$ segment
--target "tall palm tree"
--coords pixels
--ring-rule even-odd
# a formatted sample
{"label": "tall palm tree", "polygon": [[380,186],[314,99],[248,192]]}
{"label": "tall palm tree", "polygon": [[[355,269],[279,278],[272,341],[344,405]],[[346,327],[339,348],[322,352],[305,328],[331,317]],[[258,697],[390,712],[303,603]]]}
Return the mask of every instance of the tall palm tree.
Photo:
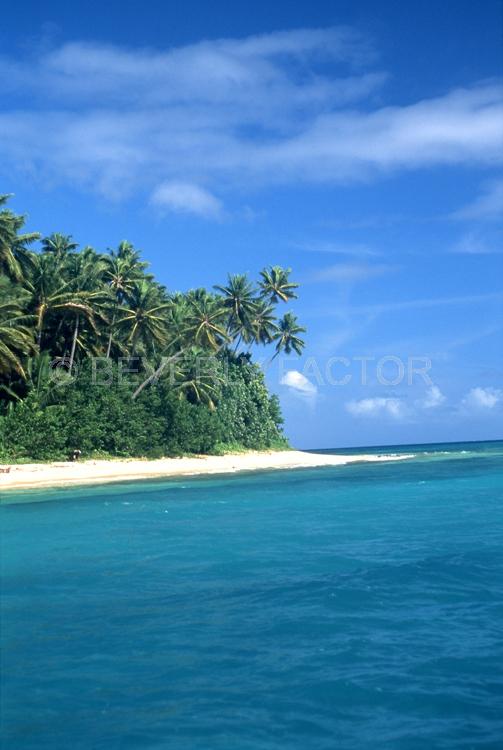
{"label": "tall palm tree", "polygon": [[272,303],[276,304],[280,301],[287,302],[288,300],[298,298],[294,291],[300,285],[289,281],[289,275],[292,269],[284,269],[279,266],[274,266],[264,269],[260,273],[262,279],[259,283],[261,290],[262,297],[269,299]]}
{"label": "tall palm tree", "polygon": [[279,320],[277,331],[274,337],[276,344],[276,352],[272,359],[279,355],[283,350],[287,355],[294,351],[300,356],[305,345],[304,340],[297,334],[305,333],[306,329],[298,325],[297,317],[291,313],[286,313],[283,318]]}
{"label": "tall palm tree", "polygon": [[124,332],[132,358],[136,355],[140,346],[145,353],[155,352],[156,348],[164,346],[168,339],[166,319],[171,303],[161,295],[159,287],[144,278],[134,283],[133,287],[126,300],[125,307],[119,310],[120,318],[117,323],[118,329]]}
{"label": "tall palm tree", "polygon": [[145,270],[149,266],[149,262],[141,260],[141,252],[134,247],[133,244],[126,240],[121,240],[116,251],[111,251],[111,256],[115,257],[133,264],[141,270]]}
{"label": "tall palm tree", "polygon": [[61,274],[59,266],[55,258],[50,254],[34,255],[32,272],[26,286],[31,295],[31,301],[30,306],[35,316],[36,321],[35,325],[38,345],[41,346],[43,337],[45,323],[48,315],[61,316],[70,313],[81,315],[93,324],[93,310],[90,301],[90,293],[82,291],[77,291],[73,285],[73,279],[64,280]]}
{"label": "tall palm tree", "polygon": [[[110,305],[110,291],[103,283],[105,264],[104,258],[100,255],[90,246],[86,246],[81,252],[67,256],[65,265],[67,274],[70,280],[71,290],[83,298],[92,311],[92,315],[83,315],[81,310],[77,309],[73,312],[74,324],[69,365],[70,372],[71,372],[74,360],[77,344],[85,351],[90,350],[99,351],[99,332],[95,324],[95,318],[98,317],[102,322],[106,321],[106,310]],[[88,341],[84,342],[83,338],[78,336],[81,323],[86,321],[91,327],[94,340],[94,346]]]}
{"label": "tall palm tree", "polygon": [[274,314],[274,308],[267,300],[263,299],[257,303],[254,315],[252,320],[253,334],[255,343],[265,345],[271,343],[278,331],[277,320]]}
{"label": "tall palm tree", "polygon": [[54,402],[60,393],[61,387],[72,382],[72,377],[70,372],[63,368],[59,368],[53,369],[49,352],[37,353],[28,359],[26,370],[26,379],[29,390],[36,395],[36,399],[39,405],[44,406]]}
{"label": "tall palm tree", "polygon": [[60,233],[52,233],[50,236],[43,238],[41,242],[42,248],[42,252],[52,254],[58,262],[62,262],[70,253],[75,253],[78,248],[78,244],[74,242],[71,235],[64,235]]}
{"label": "tall palm tree", "polygon": [[27,315],[17,302],[12,300],[0,302],[0,374],[5,375],[15,372],[23,378],[26,378],[25,364],[24,360],[36,351],[36,347],[33,334],[32,317]]}
{"label": "tall palm tree", "polygon": [[217,285],[213,287],[223,295],[222,303],[223,307],[228,311],[227,331],[233,338],[237,338],[236,350],[241,340],[248,344],[253,338],[253,320],[257,306],[257,301],[254,288],[245,274],[239,274],[233,275],[229,274],[228,278],[228,282],[226,286]]}
{"label": "tall palm tree", "polygon": [[175,379],[174,390],[188,399],[191,403],[204,403],[213,411],[220,392],[220,387],[225,382],[215,357],[208,357],[207,352],[197,347],[191,347],[177,362],[175,373]]}
{"label": "tall palm tree", "polygon": [[167,348],[169,352],[177,351],[188,348],[191,344],[189,319],[190,306],[187,295],[177,292],[170,295],[170,300],[171,304],[168,312],[167,321],[167,326],[169,334],[169,338]]}
{"label": "tall palm tree", "polygon": [[[11,280],[22,281],[23,274],[30,265],[31,254],[26,247],[41,236],[37,233],[31,233],[19,234],[25,222],[25,217],[17,215],[9,210],[5,209],[0,212],[0,268]],[[0,195],[0,206],[4,205],[10,196],[8,195]]]}
{"label": "tall palm tree", "polygon": [[189,308],[187,318],[187,325],[186,332],[197,346],[214,351],[218,350],[226,343],[230,342],[230,337],[227,332],[225,322],[228,314],[220,299],[208,294],[205,289],[193,291],[187,295]]}
{"label": "tall palm tree", "polygon": [[128,241],[122,241],[119,245],[117,251],[112,251],[110,255],[104,256],[105,266],[103,275],[105,284],[109,286],[114,299],[111,314],[111,319],[106,356],[110,356],[118,312],[120,307],[125,301],[128,295],[132,293],[134,286],[143,276],[148,263],[140,260],[140,254]]}

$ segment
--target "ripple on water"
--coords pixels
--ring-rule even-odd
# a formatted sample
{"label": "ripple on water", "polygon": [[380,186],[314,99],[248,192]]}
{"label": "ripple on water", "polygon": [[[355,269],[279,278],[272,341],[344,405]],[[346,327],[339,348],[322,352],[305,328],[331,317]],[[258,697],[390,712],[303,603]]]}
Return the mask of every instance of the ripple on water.
{"label": "ripple on water", "polygon": [[55,501],[2,507],[3,533],[2,687],[5,748],[16,750],[135,748],[274,750],[451,749],[499,747],[503,736],[502,702],[503,484],[499,447],[488,450],[458,447],[451,461],[448,447],[435,447],[441,458],[422,455],[405,466],[398,463],[187,481],[69,490],[47,495]]}

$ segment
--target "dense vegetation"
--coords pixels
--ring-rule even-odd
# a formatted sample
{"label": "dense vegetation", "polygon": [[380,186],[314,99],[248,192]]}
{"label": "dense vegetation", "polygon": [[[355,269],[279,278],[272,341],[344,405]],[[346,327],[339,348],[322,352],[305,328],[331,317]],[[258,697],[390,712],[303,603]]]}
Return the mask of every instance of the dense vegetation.
{"label": "dense vegetation", "polygon": [[[148,265],[132,245],[123,241],[115,251],[100,253],[88,246],[80,250],[71,237],[55,233],[42,239],[36,234],[22,234],[25,219],[4,207],[8,196],[0,196],[0,460],[65,458],[76,448],[85,455],[148,456],[211,452],[231,448],[267,448],[286,444],[281,429],[282,419],[277,398],[268,394],[261,369],[252,362],[250,350],[257,346],[271,346],[271,360],[281,352],[301,354],[304,344],[301,335],[305,330],[290,311],[277,318],[276,308],[296,297],[297,285],[289,280],[289,271],[276,266],[261,270],[258,283],[252,283],[246,275],[229,275],[227,283],[212,288],[170,293],[148,270]],[[40,239],[38,252],[30,249]]]}

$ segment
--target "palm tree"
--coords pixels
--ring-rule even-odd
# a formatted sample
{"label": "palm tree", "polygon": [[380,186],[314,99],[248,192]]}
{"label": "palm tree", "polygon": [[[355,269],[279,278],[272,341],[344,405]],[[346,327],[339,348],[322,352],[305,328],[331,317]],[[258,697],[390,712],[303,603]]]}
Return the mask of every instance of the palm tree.
{"label": "palm tree", "polygon": [[178,362],[175,371],[175,381],[174,390],[183,395],[192,403],[205,403],[211,410],[215,410],[215,404],[220,392],[220,387],[224,382],[224,377],[219,369],[217,361],[214,356],[208,357],[207,352],[197,347],[191,347]]}
{"label": "palm tree", "polygon": [[169,338],[167,348],[170,352],[188,348],[191,344],[189,317],[190,307],[187,296],[179,292],[170,295],[170,306],[167,318],[167,326],[169,334]]}
{"label": "palm tree", "polygon": [[167,331],[166,319],[171,303],[162,296],[158,286],[144,278],[134,283],[133,287],[127,298],[125,307],[119,310],[120,318],[117,323],[118,330],[124,331],[131,356],[134,357],[141,344],[145,353],[155,351],[156,347],[161,347],[166,344],[168,336]]}
{"label": "palm tree", "polygon": [[222,302],[223,306],[228,312],[227,332],[233,337],[237,339],[236,350],[241,340],[248,344],[253,338],[253,326],[252,322],[257,306],[257,300],[255,294],[255,290],[245,274],[229,275],[228,278],[228,284],[225,286],[216,285],[214,288],[222,294],[223,298]]}
{"label": "palm tree", "polygon": [[60,393],[61,387],[72,382],[72,378],[71,373],[64,368],[59,368],[53,369],[51,359],[49,352],[43,352],[29,358],[26,369],[27,379],[27,385],[30,391],[36,395],[36,400],[39,405],[45,406],[55,401]]}
{"label": "palm tree", "polygon": [[140,254],[128,241],[122,241],[119,245],[117,250],[104,257],[105,267],[103,276],[113,295],[114,299],[106,356],[110,357],[114,331],[119,308],[124,302],[128,295],[132,293],[135,283],[141,279],[148,264],[140,260]]}
{"label": "palm tree", "polygon": [[287,355],[294,351],[300,356],[305,345],[304,340],[299,337],[298,334],[307,332],[305,328],[298,325],[296,316],[289,312],[285,314],[278,324],[277,332],[274,337],[276,344],[276,352],[272,359],[279,355],[283,350]]}
{"label": "palm tree", "polygon": [[[106,320],[105,310],[110,306],[110,290],[103,285],[105,266],[104,258],[97,253],[92,247],[86,246],[81,252],[67,256],[66,263],[66,272],[70,279],[71,289],[85,300],[92,310],[92,316],[82,315],[81,311],[77,309],[74,314],[75,319],[70,356],[69,369],[71,373],[74,360],[77,343],[85,350],[99,351],[99,334],[94,321],[95,317],[99,317],[102,322]],[[89,341],[85,345],[81,336],[79,339],[79,330],[82,320],[91,325],[95,346],[91,345]]]}
{"label": "palm tree", "polygon": [[[19,234],[19,232],[24,225],[25,221],[25,217],[19,216],[9,210],[5,209],[0,212],[0,268],[11,280],[22,281],[23,274],[30,265],[31,255],[26,246],[40,237],[39,233],[31,233]],[[0,206],[4,205],[10,196],[8,195],[0,195]]]}
{"label": "palm tree", "polygon": [[111,256],[128,262],[143,271],[149,266],[149,262],[141,260],[141,252],[134,247],[133,244],[126,240],[122,240],[118,246],[117,251],[111,251]]}
{"label": "palm tree", "polygon": [[271,343],[278,331],[277,322],[274,312],[274,308],[264,298],[257,303],[254,315],[252,320],[253,334],[255,343],[265,345]]}
{"label": "palm tree", "polygon": [[69,312],[83,316],[93,325],[93,311],[91,303],[92,294],[82,291],[75,290],[72,279],[64,281],[56,260],[51,254],[34,255],[33,262],[33,269],[26,287],[31,294],[31,301],[30,305],[36,319],[37,344],[41,347],[45,322],[48,315],[64,315]]}
{"label": "palm tree", "polygon": [[11,300],[0,303],[0,373],[5,376],[15,372],[25,380],[26,376],[24,359],[36,351],[36,347],[33,334],[32,317],[26,314],[19,304]]}
{"label": "palm tree", "polygon": [[226,330],[225,321],[228,313],[221,300],[209,294],[203,288],[190,292],[187,296],[189,309],[188,311],[186,332],[197,346],[214,351],[218,350],[226,343],[230,342],[230,337]]}
{"label": "palm tree", "polygon": [[298,283],[289,282],[289,275],[292,269],[284,269],[279,266],[273,266],[265,269],[260,272],[262,280],[259,284],[262,291],[261,296],[276,304],[280,301],[287,302],[288,300],[298,298],[293,290],[299,287]]}
{"label": "palm tree", "polygon": [[70,253],[75,253],[78,247],[78,244],[74,242],[71,235],[64,235],[60,233],[52,233],[51,235],[42,239],[42,252],[52,254],[58,262],[62,262]]}

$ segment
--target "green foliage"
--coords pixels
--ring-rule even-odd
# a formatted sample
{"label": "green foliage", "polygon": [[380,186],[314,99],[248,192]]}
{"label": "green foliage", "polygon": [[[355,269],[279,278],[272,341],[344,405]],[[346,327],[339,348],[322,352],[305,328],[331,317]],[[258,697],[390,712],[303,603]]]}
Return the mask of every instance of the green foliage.
{"label": "green foliage", "polygon": [[25,459],[42,460],[54,460],[66,458],[66,441],[67,435],[64,408],[60,406],[52,406],[41,409],[35,398],[28,398],[12,407],[5,416],[0,417],[0,457],[4,460],[13,461]]}
{"label": "green foliage", "polygon": [[[171,294],[147,272],[148,265],[130,243],[122,241],[116,251],[101,253],[88,246],[80,250],[71,236],[55,233],[42,239],[37,253],[27,247],[39,238],[37,233],[21,234],[25,219],[3,207],[9,196],[0,196],[0,460],[9,461],[64,459],[77,447],[84,456],[156,456],[223,451],[227,447],[256,449],[286,446],[278,398],[269,396],[261,370],[250,361],[253,346],[274,346],[274,357],[281,352],[301,354],[304,342],[300,335],[305,331],[291,312],[277,317],[275,308],[296,298],[297,284],[289,280],[290,270],[275,265],[261,271],[256,283],[245,274],[229,274],[227,284]],[[100,357],[112,377],[109,384],[93,380],[92,357]],[[122,356],[126,363],[140,362],[138,374],[119,377],[118,359]],[[175,366],[159,380],[151,374],[161,372],[166,359]]]}
{"label": "green foliage", "polygon": [[226,442],[239,444],[247,448],[264,449],[269,448],[281,440],[281,432],[282,418],[277,397],[271,397],[265,384],[263,374],[259,367],[242,359],[237,362],[228,362],[227,371],[227,382],[222,389],[221,401],[219,405],[218,412]]}
{"label": "green foliage", "polygon": [[[245,361],[228,363],[228,379],[219,388],[218,406],[213,410],[203,403],[191,403],[173,390],[167,377],[145,389],[138,399],[131,398],[136,384],[133,380],[118,382],[117,367],[111,364],[112,378],[109,384],[94,382],[91,366],[84,367],[75,379],[67,379],[50,391],[50,402],[41,408],[36,391],[24,400],[11,406],[0,420],[0,457],[1,461],[65,459],[78,447],[86,457],[96,454],[123,457],[144,456],[154,458],[170,455],[213,453],[230,449],[222,447],[223,441],[234,448],[260,449],[286,447],[287,443],[281,433],[281,415],[277,398],[269,396],[262,373],[258,367]],[[219,384],[224,376],[226,362],[220,362]]]}

